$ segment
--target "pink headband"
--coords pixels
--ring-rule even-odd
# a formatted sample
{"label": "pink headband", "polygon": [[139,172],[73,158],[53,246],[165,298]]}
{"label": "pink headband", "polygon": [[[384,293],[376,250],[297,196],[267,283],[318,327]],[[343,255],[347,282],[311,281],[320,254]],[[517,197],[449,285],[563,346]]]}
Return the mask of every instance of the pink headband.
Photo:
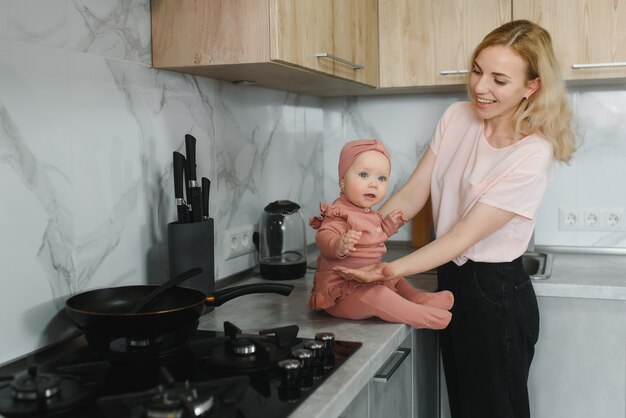
{"label": "pink headband", "polygon": [[383,144],[380,140],[370,139],[366,139],[362,140],[354,140],[345,144],[340,154],[338,168],[339,180],[341,180],[354,161],[361,153],[372,150],[380,152],[391,162],[390,156]]}

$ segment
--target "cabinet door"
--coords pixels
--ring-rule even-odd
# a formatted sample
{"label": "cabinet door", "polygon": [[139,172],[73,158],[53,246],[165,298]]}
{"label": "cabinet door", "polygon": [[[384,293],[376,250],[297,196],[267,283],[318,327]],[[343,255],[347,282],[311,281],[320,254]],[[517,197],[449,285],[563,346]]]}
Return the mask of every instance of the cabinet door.
{"label": "cabinet door", "polygon": [[526,0],[514,2],[513,15],[517,20],[523,18],[536,22],[549,31],[552,37],[557,58],[563,67],[564,79],[569,80],[602,79],[626,77],[626,13],[626,2],[611,0]]}
{"label": "cabinet door", "polygon": [[269,19],[267,5],[257,1],[241,0],[183,1],[151,0],[152,57],[154,68],[202,67],[207,66],[265,62],[269,60],[269,33],[268,23]]}
{"label": "cabinet door", "polygon": [[369,418],[369,385],[366,385],[352,401],[346,409],[340,414],[338,418]]}
{"label": "cabinet door", "polygon": [[[373,86],[378,86],[378,49],[377,0],[371,0],[271,0],[270,24],[271,36],[271,60],[304,68]],[[328,54],[327,58],[318,56],[323,53]]]}
{"label": "cabinet door", "polygon": [[510,20],[511,16],[511,0],[379,0],[379,24],[380,87],[406,87],[465,84],[469,57],[474,48],[490,30]]}
{"label": "cabinet door", "polygon": [[426,329],[413,330],[414,351],[413,360],[414,388],[413,392],[414,402],[414,412],[413,416],[419,418],[434,418],[439,416],[440,401],[439,384],[439,364],[440,360],[438,340],[438,331]]}
{"label": "cabinet door", "polygon": [[370,417],[413,417],[413,398],[414,394],[413,377],[413,342],[411,333],[405,340],[396,351],[381,368],[369,384],[371,389],[369,390],[370,396],[369,403]]}
{"label": "cabinet door", "polygon": [[528,383],[531,411],[532,417],[556,417],[579,418],[602,417],[626,417],[625,395],[626,391],[626,302],[622,300],[585,299],[554,297],[538,297],[541,322],[540,334],[530,371]]}

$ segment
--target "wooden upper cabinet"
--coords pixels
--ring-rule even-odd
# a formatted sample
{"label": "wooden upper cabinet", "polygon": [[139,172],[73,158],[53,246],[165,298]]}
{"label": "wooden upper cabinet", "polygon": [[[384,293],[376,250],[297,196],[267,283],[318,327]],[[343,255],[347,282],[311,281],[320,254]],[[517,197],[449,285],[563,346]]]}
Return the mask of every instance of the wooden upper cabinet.
{"label": "wooden upper cabinet", "polygon": [[[153,67],[193,74],[229,81],[248,81],[262,86],[320,96],[355,94],[367,87],[378,86],[378,31],[377,0],[151,0]],[[332,57],[317,57],[322,52]]]}
{"label": "wooden upper cabinet", "polygon": [[626,77],[626,2],[615,0],[525,0],[523,1],[514,1],[513,16],[517,19],[526,19],[536,22],[549,31],[552,37],[556,55],[563,68],[563,72],[565,80],[580,80],[622,78]]}
{"label": "wooden upper cabinet", "polygon": [[378,27],[377,0],[270,0],[272,13],[270,19],[271,35],[271,60],[299,66],[372,86],[378,86]]}
{"label": "wooden upper cabinet", "polygon": [[465,84],[470,56],[474,48],[488,32],[506,22],[511,20],[511,0],[379,0],[379,24],[380,88],[403,88],[457,85]]}

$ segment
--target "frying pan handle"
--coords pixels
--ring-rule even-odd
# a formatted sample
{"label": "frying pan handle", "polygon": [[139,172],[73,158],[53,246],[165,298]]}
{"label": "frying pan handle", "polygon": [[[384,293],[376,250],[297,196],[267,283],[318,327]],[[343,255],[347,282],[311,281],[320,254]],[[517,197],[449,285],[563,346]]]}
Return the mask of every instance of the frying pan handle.
{"label": "frying pan handle", "polygon": [[209,306],[219,306],[228,301],[237,297],[250,294],[261,293],[274,293],[287,296],[291,293],[295,286],[275,283],[268,283],[266,284],[250,284],[231,287],[214,292],[213,294],[206,297],[206,304]]}

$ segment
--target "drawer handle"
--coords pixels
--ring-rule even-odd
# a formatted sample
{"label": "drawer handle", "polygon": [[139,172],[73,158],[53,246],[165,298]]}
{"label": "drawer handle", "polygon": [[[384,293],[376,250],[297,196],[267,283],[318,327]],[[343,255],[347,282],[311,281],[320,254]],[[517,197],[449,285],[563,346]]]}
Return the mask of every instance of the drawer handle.
{"label": "drawer handle", "polygon": [[467,74],[469,71],[465,69],[460,69],[462,70],[446,70],[440,71],[440,75],[446,76],[449,75],[456,75]]}
{"label": "drawer handle", "polygon": [[393,375],[406,358],[410,353],[412,349],[406,348],[399,348],[388,360],[381,368],[376,375],[371,379],[375,382],[380,382],[384,383],[388,382]]}
{"label": "drawer handle", "polygon": [[359,64],[356,64],[352,62],[334,55],[330,54],[326,52],[319,52],[321,53],[316,53],[316,57],[321,58],[328,58],[344,64],[350,66],[355,70],[364,68],[364,66]]}
{"label": "drawer handle", "polygon": [[617,67],[622,67],[626,66],[626,62],[615,62],[613,63],[604,63],[582,64],[572,64],[571,68],[574,69],[598,68]]}

